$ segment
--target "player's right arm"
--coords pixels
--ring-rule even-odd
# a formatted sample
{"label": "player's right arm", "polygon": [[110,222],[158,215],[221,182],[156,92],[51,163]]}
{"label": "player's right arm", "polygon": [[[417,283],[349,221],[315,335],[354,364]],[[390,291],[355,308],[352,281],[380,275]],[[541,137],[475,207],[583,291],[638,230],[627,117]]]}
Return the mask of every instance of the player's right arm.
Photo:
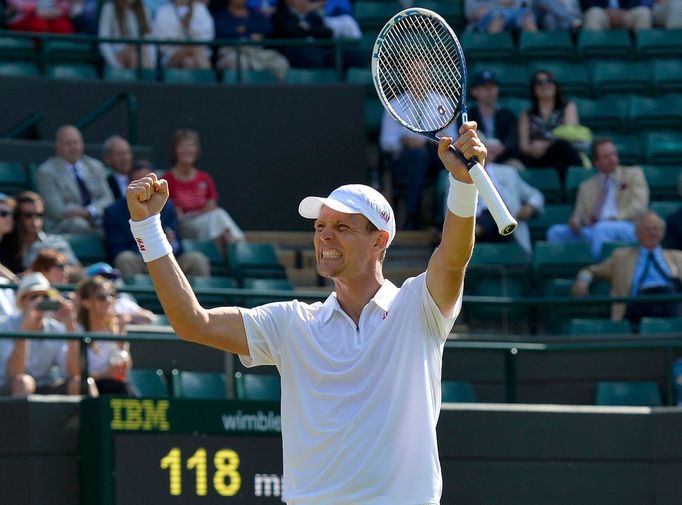
{"label": "player's right arm", "polygon": [[[195,342],[238,354],[249,355],[246,334],[241,314],[236,307],[223,307],[207,310],[200,305],[186,277],[180,268],[172,253],[147,263],[149,273],[160,301],[171,325],[179,336],[184,340]],[[166,180],[159,180],[154,173],[131,183],[126,192],[127,202],[132,221],[141,221],[160,212],[168,197],[168,186]]]}

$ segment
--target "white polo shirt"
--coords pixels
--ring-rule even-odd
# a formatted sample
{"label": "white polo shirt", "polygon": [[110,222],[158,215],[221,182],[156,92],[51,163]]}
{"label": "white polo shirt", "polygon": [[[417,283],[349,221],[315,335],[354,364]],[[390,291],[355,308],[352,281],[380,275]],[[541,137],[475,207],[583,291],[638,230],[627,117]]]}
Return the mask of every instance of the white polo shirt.
{"label": "white polo shirt", "polygon": [[289,505],[434,505],[440,502],[442,483],[436,436],[436,425],[440,409],[440,383],[444,343],[461,308],[461,295],[451,318],[444,318],[426,288],[426,274],[406,280],[400,289],[387,280],[361,313],[359,327],[343,312],[333,292],[324,303],[308,304],[294,301],[269,304],[251,309],[241,309],[251,356],[239,356],[245,366],[276,365],[282,377],[282,427],[284,470],[284,498]]}

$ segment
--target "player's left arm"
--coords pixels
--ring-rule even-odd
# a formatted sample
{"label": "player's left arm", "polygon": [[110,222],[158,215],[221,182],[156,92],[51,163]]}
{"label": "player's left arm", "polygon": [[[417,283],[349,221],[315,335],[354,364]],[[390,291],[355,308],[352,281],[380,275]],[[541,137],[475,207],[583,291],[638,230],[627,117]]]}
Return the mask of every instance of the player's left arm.
{"label": "player's left arm", "polygon": [[[471,217],[463,217],[455,214],[448,208],[443,226],[441,243],[434,252],[428,264],[426,282],[430,293],[443,315],[447,317],[452,316],[458,298],[462,290],[465,271],[473,250],[474,240],[475,208]],[[487,154],[487,150],[477,135],[475,122],[467,122],[459,129],[460,137],[453,143],[467,159],[476,158],[483,164]],[[449,148],[454,139],[442,137],[439,143],[438,154],[445,167],[456,180],[464,184],[474,184],[466,167]]]}

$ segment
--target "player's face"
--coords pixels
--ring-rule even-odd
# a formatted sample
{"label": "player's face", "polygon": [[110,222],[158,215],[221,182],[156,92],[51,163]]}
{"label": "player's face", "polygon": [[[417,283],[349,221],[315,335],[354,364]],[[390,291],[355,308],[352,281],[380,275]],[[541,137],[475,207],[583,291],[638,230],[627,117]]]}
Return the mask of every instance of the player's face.
{"label": "player's face", "polygon": [[372,257],[372,246],[377,241],[378,231],[371,232],[367,230],[368,220],[360,214],[345,214],[323,206],[319,217],[315,222],[315,234],[314,241],[318,273],[323,277],[328,278],[361,279],[370,275],[377,259]]}

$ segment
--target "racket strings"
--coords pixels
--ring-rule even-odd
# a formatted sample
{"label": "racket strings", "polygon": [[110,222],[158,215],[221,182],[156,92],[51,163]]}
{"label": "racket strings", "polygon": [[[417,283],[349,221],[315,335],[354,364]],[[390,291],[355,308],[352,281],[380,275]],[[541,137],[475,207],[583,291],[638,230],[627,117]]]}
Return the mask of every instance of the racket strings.
{"label": "racket strings", "polygon": [[397,100],[400,110],[393,109],[394,113],[412,128],[423,131],[437,131],[446,126],[452,119],[458,109],[461,96],[462,71],[455,40],[443,24],[429,16],[413,15],[398,22],[386,35],[379,52],[378,74],[380,85],[389,102]]}

